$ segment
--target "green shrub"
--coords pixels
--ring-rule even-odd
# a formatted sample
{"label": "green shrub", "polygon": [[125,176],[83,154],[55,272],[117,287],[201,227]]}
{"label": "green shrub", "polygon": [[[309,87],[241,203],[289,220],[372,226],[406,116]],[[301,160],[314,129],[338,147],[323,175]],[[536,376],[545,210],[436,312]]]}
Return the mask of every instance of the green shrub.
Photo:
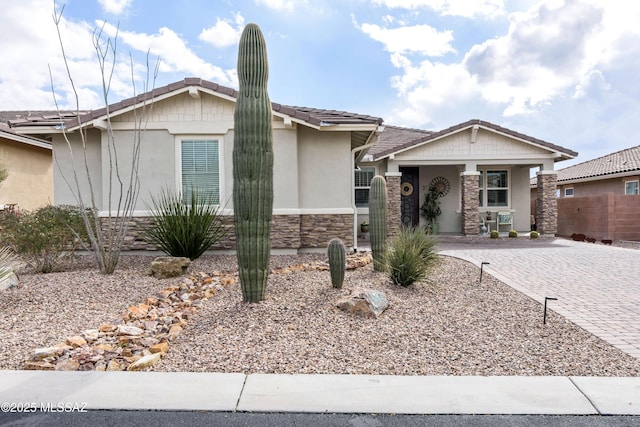
{"label": "green shrub", "polygon": [[158,198],[151,197],[153,207],[151,209],[153,219],[151,225],[144,230],[150,243],[156,245],[169,255],[176,257],[186,257],[194,261],[213,245],[225,237],[226,232],[213,197],[202,192],[192,190],[190,200],[184,203],[181,195],[167,190],[162,190]]}
{"label": "green shrub", "polygon": [[536,231],[531,231],[530,234],[530,238],[533,239],[537,239],[539,237],[539,233]]}
{"label": "green shrub", "polygon": [[518,236],[518,235],[517,231],[513,230],[510,230],[508,236],[511,238],[517,238]]}
{"label": "green shrub", "polygon": [[490,238],[493,239],[498,239],[499,237],[499,232],[496,230],[492,230],[490,233]]}
{"label": "green shrub", "polygon": [[384,262],[385,270],[390,279],[396,284],[406,287],[417,281],[424,279],[427,273],[437,260],[437,255],[435,249],[436,239],[430,236],[425,234],[423,229],[409,228],[403,228],[398,235],[391,239],[385,251],[384,258]]}
{"label": "green shrub", "polygon": [[3,215],[1,236],[3,241],[24,261],[39,272],[48,273],[56,270],[64,260],[72,256],[86,237],[86,232],[80,211],[77,207],[69,206],[53,206],[49,205],[38,209],[32,212],[22,211],[19,216],[12,214]]}

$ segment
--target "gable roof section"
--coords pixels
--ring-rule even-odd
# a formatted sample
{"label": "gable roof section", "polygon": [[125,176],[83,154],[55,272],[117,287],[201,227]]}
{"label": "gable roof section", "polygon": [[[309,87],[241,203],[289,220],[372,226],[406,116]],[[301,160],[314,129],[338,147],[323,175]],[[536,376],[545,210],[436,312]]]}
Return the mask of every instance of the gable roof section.
{"label": "gable roof section", "polygon": [[640,145],[639,145],[578,164],[561,169],[557,171],[557,181],[565,183],[614,177],[619,175],[640,174]]}
{"label": "gable roof section", "polygon": [[526,135],[516,132],[489,122],[474,119],[450,127],[440,131],[428,131],[390,126],[385,126],[385,131],[380,134],[378,144],[370,149],[368,154],[372,155],[375,161],[379,160],[415,147],[476,126],[514,138],[530,144],[538,146],[554,152],[559,152],[562,156],[559,160],[564,160],[575,157],[578,153],[563,147]]}
{"label": "gable roof section", "polygon": [[[190,91],[195,88],[235,102],[239,94],[237,90],[198,78],[184,78],[186,79],[157,88],[150,91],[109,105],[109,106],[86,112],[82,112],[79,116],[72,112],[65,112],[59,116],[57,112],[43,111],[41,115],[32,114],[18,118],[7,118],[11,112],[0,113],[1,118],[3,114],[5,119],[12,127],[33,126],[54,126],[60,124],[61,119],[65,122],[65,126],[70,129],[105,118],[108,112],[113,116],[125,113],[146,103],[155,102],[180,93]],[[359,114],[340,111],[291,106],[272,102],[272,110],[276,115],[285,116],[294,121],[316,128],[343,125],[362,126],[366,128],[374,128],[382,123],[382,118]]]}
{"label": "gable roof section", "polygon": [[5,125],[0,123],[0,138],[9,140],[28,145],[40,148],[47,150],[52,151],[52,146],[50,142],[37,138],[25,135],[18,134]]}

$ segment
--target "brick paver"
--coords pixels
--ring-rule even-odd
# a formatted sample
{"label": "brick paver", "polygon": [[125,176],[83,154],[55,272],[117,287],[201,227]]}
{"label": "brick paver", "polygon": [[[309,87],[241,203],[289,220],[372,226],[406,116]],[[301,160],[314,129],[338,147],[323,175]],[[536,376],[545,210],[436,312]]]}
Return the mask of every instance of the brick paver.
{"label": "brick paver", "polygon": [[465,259],[479,266],[481,262],[489,262],[484,271],[543,304],[546,296],[559,299],[548,303],[550,309],[632,356],[640,358],[640,250],[631,249],[557,239],[544,244],[523,241],[519,244],[484,244],[477,242],[464,244],[446,243],[441,244],[441,254]]}

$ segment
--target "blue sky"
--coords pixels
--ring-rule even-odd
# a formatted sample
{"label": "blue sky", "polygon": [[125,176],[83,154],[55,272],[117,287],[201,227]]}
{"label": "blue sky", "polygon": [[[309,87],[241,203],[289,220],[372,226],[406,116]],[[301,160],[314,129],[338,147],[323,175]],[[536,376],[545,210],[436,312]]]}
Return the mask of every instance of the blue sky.
{"label": "blue sky", "polygon": [[[192,75],[236,88],[237,43],[243,27],[250,22],[258,23],[266,38],[270,63],[269,94],[278,103],[349,111],[383,117],[386,123],[436,131],[473,118],[482,119],[580,152],[576,161],[559,163],[558,168],[638,145],[640,102],[640,2],[587,0],[124,0],[57,0],[57,11],[65,4],[60,27],[82,110],[102,106],[99,74],[91,42],[93,28],[104,26],[105,35],[113,37],[119,26],[118,49],[110,102],[133,95],[129,54],[134,60],[133,70],[138,92],[143,91],[145,53],[150,50],[152,62],[160,59],[160,70],[155,85],[160,86]],[[54,109],[49,72],[50,68],[61,108],[75,108],[53,22],[54,0],[1,0],[3,12],[0,39],[3,63],[0,69],[0,110]]]}

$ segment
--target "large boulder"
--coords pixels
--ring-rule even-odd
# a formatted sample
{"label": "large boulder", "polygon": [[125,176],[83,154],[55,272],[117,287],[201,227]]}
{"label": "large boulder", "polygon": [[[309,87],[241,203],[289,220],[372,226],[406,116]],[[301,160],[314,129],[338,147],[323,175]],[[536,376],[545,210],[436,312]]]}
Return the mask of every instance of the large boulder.
{"label": "large boulder", "polygon": [[156,278],[161,279],[175,277],[185,274],[191,263],[190,259],[185,257],[171,257],[167,256],[165,257],[158,257],[153,260],[151,264],[151,275]]}
{"label": "large boulder", "polygon": [[357,287],[352,290],[350,294],[339,298],[336,302],[336,306],[345,311],[352,313],[376,318],[389,306],[389,302],[384,293],[380,291],[358,287]]}

